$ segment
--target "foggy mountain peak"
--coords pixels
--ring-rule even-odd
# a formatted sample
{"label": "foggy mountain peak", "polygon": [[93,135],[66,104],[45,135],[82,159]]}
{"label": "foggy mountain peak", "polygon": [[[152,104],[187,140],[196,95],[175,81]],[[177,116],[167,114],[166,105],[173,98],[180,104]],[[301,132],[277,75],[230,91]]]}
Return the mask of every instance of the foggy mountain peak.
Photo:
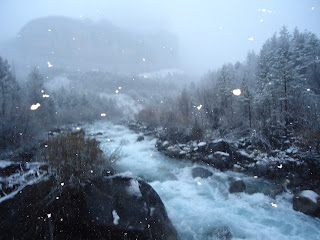
{"label": "foggy mountain peak", "polygon": [[[93,69],[116,72],[132,72],[136,73],[157,70],[165,68],[175,68],[178,64],[178,49],[176,37],[166,32],[152,32],[138,33],[119,28],[114,25],[109,21],[104,19],[97,22],[90,21],[89,19],[81,20],[60,16],[50,16],[36,19],[29,22],[21,29],[14,40],[9,43],[3,55],[11,56],[16,65],[21,69],[28,67],[38,66],[45,69],[52,68],[67,71],[87,71]],[[26,61],[30,64],[28,66],[24,65]]]}

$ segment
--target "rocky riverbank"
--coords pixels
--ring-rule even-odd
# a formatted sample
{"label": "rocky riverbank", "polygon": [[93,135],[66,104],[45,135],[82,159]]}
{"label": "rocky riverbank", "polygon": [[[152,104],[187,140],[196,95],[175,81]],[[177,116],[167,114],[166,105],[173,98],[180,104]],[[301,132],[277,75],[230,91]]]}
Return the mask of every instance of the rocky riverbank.
{"label": "rocky riverbank", "polygon": [[[186,159],[195,162],[201,162],[211,166],[222,171],[230,171],[240,172],[258,179],[269,179],[274,185],[266,191],[270,196],[274,197],[284,191],[288,191],[296,194],[294,198],[294,209],[315,216],[320,216],[320,199],[318,194],[320,193],[320,162],[319,155],[308,152],[303,152],[293,144],[286,143],[281,150],[275,149],[271,151],[264,151],[263,147],[257,143],[252,142],[249,138],[244,138],[234,141],[223,139],[213,139],[210,141],[190,141],[183,143],[174,142],[169,140],[162,134],[161,129],[149,129],[141,123],[129,122],[128,127],[137,132],[141,133],[140,141],[143,135],[152,135],[158,139],[156,145],[157,149],[170,157],[178,159]],[[305,190],[314,192],[312,194],[302,194]],[[309,205],[314,205],[310,211],[304,209],[309,209]],[[232,184],[240,185],[236,180]],[[308,207],[301,207],[304,205],[308,205]]]}

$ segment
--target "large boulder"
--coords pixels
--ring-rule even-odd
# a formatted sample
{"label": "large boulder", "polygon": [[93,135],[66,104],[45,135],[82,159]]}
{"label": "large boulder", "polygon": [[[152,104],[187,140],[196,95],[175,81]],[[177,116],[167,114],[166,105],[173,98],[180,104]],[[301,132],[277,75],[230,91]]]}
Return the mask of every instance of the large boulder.
{"label": "large boulder", "polygon": [[228,142],[222,139],[218,139],[213,141],[208,144],[207,149],[206,149],[209,154],[211,153],[218,152],[223,152],[230,153],[230,146]]}
{"label": "large boulder", "polygon": [[217,151],[218,152],[214,152],[214,154],[209,159],[210,164],[212,164],[215,168],[220,170],[222,171],[230,169],[232,169],[233,165],[233,160],[232,162],[230,156],[228,153]]}
{"label": "large boulder", "polygon": [[192,169],[192,177],[194,178],[198,177],[203,178],[207,178],[213,175],[214,174],[210,171],[202,167],[196,167]]}
{"label": "large boulder", "polygon": [[246,190],[246,186],[244,182],[239,178],[233,178],[231,182],[229,188],[229,192],[232,193],[244,192]]}
{"label": "large boulder", "polygon": [[160,198],[153,188],[141,179],[137,178],[130,174],[122,174],[105,178],[101,178],[76,187],[66,185],[57,187],[56,182],[53,178],[38,184],[26,187],[12,199],[0,203],[0,236],[4,239],[171,239],[177,239],[177,234],[167,215],[166,210]]}
{"label": "large boulder", "polygon": [[311,190],[305,190],[300,193],[295,195],[293,198],[293,209],[296,211],[302,212],[302,213],[313,216],[320,217],[320,197],[318,194]]}

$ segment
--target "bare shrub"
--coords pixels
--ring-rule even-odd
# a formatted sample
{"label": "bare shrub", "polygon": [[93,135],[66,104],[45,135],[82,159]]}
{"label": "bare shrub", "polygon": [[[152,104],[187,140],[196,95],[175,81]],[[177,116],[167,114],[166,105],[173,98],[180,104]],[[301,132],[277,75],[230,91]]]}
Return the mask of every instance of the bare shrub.
{"label": "bare shrub", "polygon": [[46,158],[52,169],[57,181],[73,184],[81,184],[89,179],[101,176],[106,172],[112,172],[111,162],[119,156],[119,149],[105,156],[99,146],[99,142],[94,139],[86,139],[83,134],[67,133],[68,134],[59,135],[48,140],[48,144]]}

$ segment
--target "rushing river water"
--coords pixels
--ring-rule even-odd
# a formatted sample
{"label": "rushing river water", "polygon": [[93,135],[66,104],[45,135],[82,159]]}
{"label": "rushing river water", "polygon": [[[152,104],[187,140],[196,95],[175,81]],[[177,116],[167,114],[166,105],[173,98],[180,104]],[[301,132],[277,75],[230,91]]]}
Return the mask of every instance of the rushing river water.
{"label": "rushing river water", "polygon": [[122,158],[115,163],[115,171],[120,172],[129,171],[147,181],[158,193],[165,205],[169,216],[178,232],[180,239],[184,240],[193,239],[203,240],[212,238],[214,229],[229,229],[234,239],[301,239],[305,240],[320,239],[320,220],[294,211],[291,204],[292,194],[284,193],[274,199],[259,193],[249,195],[245,193],[231,194],[228,191],[230,177],[240,177],[249,182],[259,181],[251,177],[232,172],[221,172],[205,165],[200,165],[214,172],[212,177],[205,179],[191,177],[191,173],[193,166],[201,166],[188,161],[178,160],[169,158],[157,151],[155,147],[156,139],[146,136],[144,141],[136,142],[139,135],[124,126],[103,122],[98,122],[86,127],[86,131],[92,134],[103,133],[95,137],[101,142],[101,147],[105,152],[116,148],[122,143]]}

